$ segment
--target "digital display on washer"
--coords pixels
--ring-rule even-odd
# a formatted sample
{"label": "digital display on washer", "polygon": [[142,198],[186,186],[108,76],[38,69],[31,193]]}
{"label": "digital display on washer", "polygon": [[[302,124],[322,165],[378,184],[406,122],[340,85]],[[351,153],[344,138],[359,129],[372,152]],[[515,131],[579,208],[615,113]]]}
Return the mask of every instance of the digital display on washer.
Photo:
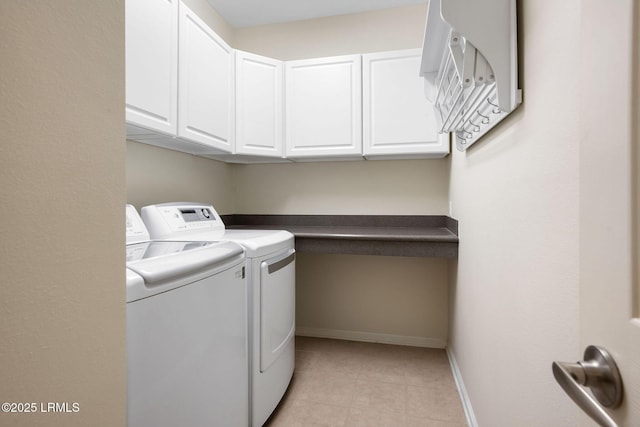
{"label": "digital display on washer", "polygon": [[179,210],[185,222],[206,221],[215,221],[215,217],[211,211],[207,208],[198,208],[196,209],[181,209]]}

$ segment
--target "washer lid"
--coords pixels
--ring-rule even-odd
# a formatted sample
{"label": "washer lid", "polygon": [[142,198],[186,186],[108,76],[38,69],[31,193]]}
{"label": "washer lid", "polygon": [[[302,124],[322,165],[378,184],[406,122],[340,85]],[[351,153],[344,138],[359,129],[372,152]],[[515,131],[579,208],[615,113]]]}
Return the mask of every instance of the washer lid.
{"label": "washer lid", "polygon": [[126,258],[127,266],[133,262],[174,254],[211,246],[220,243],[216,241],[153,241],[149,242],[144,242],[126,245]]}
{"label": "washer lid", "polygon": [[230,267],[244,262],[244,251],[240,245],[230,242],[149,242],[127,246],[128,256],[133,255],[127,262],[126,267],[144,279],[142,283],[135,281],[127,282],[127,302],[143,298],[189,284],[215,274]]}

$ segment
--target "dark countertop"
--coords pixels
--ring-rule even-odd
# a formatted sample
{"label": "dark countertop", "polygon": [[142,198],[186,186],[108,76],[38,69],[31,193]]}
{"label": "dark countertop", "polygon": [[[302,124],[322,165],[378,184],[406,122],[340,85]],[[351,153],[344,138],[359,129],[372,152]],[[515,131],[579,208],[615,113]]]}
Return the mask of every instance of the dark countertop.
{"label": "dark countertop", "polygon": [[303,252],[355,254],[397,256],[457,258],[458,245],[457,220],[444,216],[353,215],[227,215],[222,218],[228,229],[284,229],[295,235],[297,251]]}

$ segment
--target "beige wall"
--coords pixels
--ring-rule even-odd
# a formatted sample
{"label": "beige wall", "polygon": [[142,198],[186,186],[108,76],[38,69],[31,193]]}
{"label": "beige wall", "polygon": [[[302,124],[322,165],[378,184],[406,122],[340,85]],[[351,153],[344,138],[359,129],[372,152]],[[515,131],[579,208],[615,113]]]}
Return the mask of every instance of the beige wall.
{"label": "beige wall", "polygon": [[361,53],[421,47],[424,34],[426,11],[426,4],[395,8],[287,23],[235,29],[233,39],[235,48],[283,60],[287,60]]}
{"label": "beige wall", "polygon": [[151,204],[180,201],[209,203],[216,207],[220,215],[234,213],[234,198],[232,182],[232,165],[204,158],[131,141],[127,141],[127,202],[134,205],[138,210],[142,207]]}
{"label": "beige wall", "polygon": [[207,0],[182,0],[189,8],[205,22],[221,37],[231,46],[235,47],[233,42],[234,30],[215,9],[212,8]]}
{"label": "beige wall", "polygon": [[417,258],[347,255],[315,254],[300,253],[296,259],[297,278],[296,289],[296,322],[297,333],[304,335],[337,337],[347,339],[358,339],[423,346],[444,348],[447,340],[447,263],[435,258]]}
{"label": "beige wall", "polygon": [[409,160],[403,161],[363,161],[249,165],[239,165],[234,168],[235,200],[236,213],[257,214],[396,214],[401,215],[448,214],[448,177],[451,166],[447,160]]}
{"label": "beige wall", "polygon": [[522,106],[489,135],[465,153],[455,152],[453,156],[451,186],[453,214],[460,222],[459,258],[451,273],[450,347],[458,362],[479,426],[578,426],[576,408],[553,379],[550,368],[552,360],[575,360],[583,353],[578,347],[579,175],[578,164],[580,145],[578,124],[581,96],[588,88],[578,86],[579,79],[570,76],[580,67],[579,49],[567,48],[580,45],[580,1],[524,0],[518,3],[520,10],[520,58],[524,100]]}
{"label": "beige wall", "polygon": [[[30,414],[0,413],[0,425],[25,426],[125,426],[125,364],[124,213],[124,34],[124,0],[98,2],[41,0],[36,2],[0,1],[0,56],[2,60],[0,75],[0,124],[2,142],[0,149],[0,205],[3,209],[0,231],[0,270],[2,274],[0,289],[0,392],[2,402],[36,402],[38,412]],[[40,412],[40,402],[78,402],[79,413],[57,414]]]}

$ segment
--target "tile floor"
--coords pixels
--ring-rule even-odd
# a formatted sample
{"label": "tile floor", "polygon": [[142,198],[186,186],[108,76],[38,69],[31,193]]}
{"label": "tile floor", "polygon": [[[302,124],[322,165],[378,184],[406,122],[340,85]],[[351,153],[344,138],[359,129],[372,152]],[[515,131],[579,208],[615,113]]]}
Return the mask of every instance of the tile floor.
{"label": "tile floor", "polygon": [[462,427],[467,425],[445,350],[303,337],[296,337],[296,368],[291,384],[281,403],[265,426],[272,427],[303,427],[324,426],[373,427],[377,426],[400,427]]}

